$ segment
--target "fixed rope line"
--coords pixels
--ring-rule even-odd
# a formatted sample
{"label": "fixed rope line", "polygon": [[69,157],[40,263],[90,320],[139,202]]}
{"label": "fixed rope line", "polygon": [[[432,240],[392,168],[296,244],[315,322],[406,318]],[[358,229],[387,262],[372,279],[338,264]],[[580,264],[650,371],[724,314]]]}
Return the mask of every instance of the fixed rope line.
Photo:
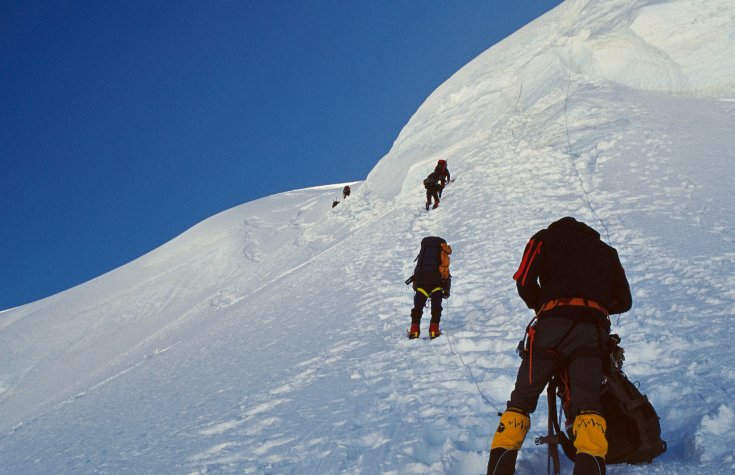
{"label": "fixed rope line", "polygon": [[521,82],[518,95],[516,104],[514,109],[514,113],[516,113],[518,112],[518,108],[522,92],[523,87],[523,83]]}
{"label": "fixed rope line", "polygon": [[[472,372],[470,366],[466,364],[461,355],[461,354],[455,351],[452,346],[448,335],[444,334],[447,342],[450,349],[450,352],[458,357],[462,365],[467,369],[471,379],[475,385],[479,394],[484,401],[498,413],[503,412],[498,410],[496,406],[485,396]],[[449,314],[447,305],[446,317]]]}
{"label": "fixed rope line", "polygon": [[[517,99],[516,104],[514,110],[514,114],[518,114],[518,107],[520,102],[521,94],[522,96],[523,83],[521,82]],[[511,127],[511,131],[512,135],[515,135],[515,129]]]}
{"label": "fixed rope line", "polygon": [[572,67],[573,51],[573,33],[579,14],[576,14],[570,32],[570,43],[568,67],[568,72],[567,85],[564,103],[564,118],[566,133],[568,148],[568,153],[572,166],[579,181],[587,205],[592,212],[605,229],[608,244],[612,246],[609,230],[606,224],[597,212],[591,202],[589,194],[584,184],[584,182],[576,164],[573,148],[571,141],[568,120],[568,115],[567,108],[570,95]]}
{"label": "fixed rope line", "polygon": [[474,383],[482,399],[491,407],[497,412],[503,412],[498,410],[496,406],[486,397],[480,388],[478,383],[473,374],[471,369],[465,362],[460,354],[454,351],[451,344],[449,337],[445,335],[451,352],[457,356],[462,364],[462,365],[466,367],[469,373],[471,379]]}

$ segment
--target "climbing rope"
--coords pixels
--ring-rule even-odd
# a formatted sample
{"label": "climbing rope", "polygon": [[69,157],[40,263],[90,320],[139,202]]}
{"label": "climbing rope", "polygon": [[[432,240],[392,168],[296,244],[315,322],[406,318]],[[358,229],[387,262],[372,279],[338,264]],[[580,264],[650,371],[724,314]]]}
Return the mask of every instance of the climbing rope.
{"label": "climbing rope", "polygon": [[[447,334],[444,334],[449,347],[451,353],[457,356],[462,365],[466,368],[469,374],[470,378],[476,386],[478,392],[481,397],[485,402],[487,404],[497,412],[499,413],[504,412],[498,409],[485,395],[481,389],[478,382],[474,376],[470,366],[466,364],[460,353],[454,350],[449,337]],[[447,303],[447,308],[445,314],[446,318],[449,314],[449,307]]]}
{"label": "climbing rope", "polygon": [[574,151],[571,141],[568,120],[568,114],[567,109],[570,95],[573,52],[573,33],[579,13],[574,18],[570,32],[570,42],[567,85],[564,103],[564,118],[566,133],[568,148],[568,155],[583,192],[586,203],[589,208],[601,224],[605,230],[608,244],[612,246],[609,230],[606,224],[597,212],[591,202],[589,194],[584,184],[584,182],[576,164]]}

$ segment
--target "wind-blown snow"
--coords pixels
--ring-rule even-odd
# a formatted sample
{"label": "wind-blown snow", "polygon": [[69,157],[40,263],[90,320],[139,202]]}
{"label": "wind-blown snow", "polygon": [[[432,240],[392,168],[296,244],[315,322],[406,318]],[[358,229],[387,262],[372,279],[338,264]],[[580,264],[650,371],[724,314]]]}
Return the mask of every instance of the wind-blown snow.
{"label": "wind-blown snow", "polygon": [[[735,348],[735,232],[733,228],[735,169],[735,4],[729,0],[569,0],[479,56],[435,91],[406,125],[389,154],[379,161],[365,182],[353,184],[351,197],[342,200],[340,185],[293,191],[245,204],[210,218],[157,250],[96,280],[44,300],[0,313],[0,473],[314,473],[416,473],[453,474],[484,473],[490,440],[513,383],[518,362],[514,349],[531,315],[517,296],[512,278],[528,236],[556,219],[570,214],[592,225],[619,251],[634,293],[634,309],[612,320],[626,350],[625,370],[657,408],[669,450],[650,466],[609,466],[609,473],[731,473],[735,468]],[[413,294],[405,287],[421,237],[440,234],[452,244],[454,286],[442,317],[445,335],[433,341],[404,339]],[[437,211],[424,212],[421,181],[439,159],[447,159],[453,178]],[[546,412],[541,402],[518,462],[518,473],[546,473],[546,449],[533,445],[533,436],[544,433]]]}

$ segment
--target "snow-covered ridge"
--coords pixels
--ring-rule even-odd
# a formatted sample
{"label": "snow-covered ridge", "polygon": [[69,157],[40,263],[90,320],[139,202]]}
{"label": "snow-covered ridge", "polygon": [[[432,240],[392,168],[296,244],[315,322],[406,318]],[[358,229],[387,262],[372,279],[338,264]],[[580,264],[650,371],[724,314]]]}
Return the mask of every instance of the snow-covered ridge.
{"label": "snow-covered ridge", "polygon": [[[624,85],[639,90],[668,94],[718,98],[733,96],[735,89],[732,62],[735,52],[735,36],[731,33],[735,22],[733,7],[726,2],[702,0],[673,2],[616,0],[606,1],[575,0],[568,1],[482,54],[454,75],[427,100],[407,124],[385,161],[390,161],[389,165],[378,164],[368,177],[368,187],[390,198],[399,190],[411,190],[429,162],[457,157],[457,147],[478,134],[486,134],[511,116],[542,106],[555,94],[557,101],[564,101],[574,79],[582,78],[587,82]],[[448,143],[452,146],[436,150],[435,143]],[[472,113],[465,113],[471,103]],[[396,183],[405,176],[406,182]]]}
{"label": "snow-covered ridge", "polygon": [[[735,4],[729,0],[569,0],[482,54],[437,89],[406,125],[391,150],[339,206],[331,207],[343,184],[297,190],[254,201],[211,217],[162,247],[117,270],[57,296],[0,313],[0,473],[484,473],[491,436],[512,385],[518,361],[513,350],[530,316],[517,296],[511,279],[527,237],[556,218],[570,214],[592,225],[619,250],[634,292],[634,308],[612,322],[626,349],[626,370],[658,408],[669,451],[648,467],[609,467],[608,473],[729,473],[735,466],[734,370],[735,264],[734,198],[735,60]],[[453,295],[445,304],[442,339],[410,341],[403,338],[412,296],[405,286],[421,236],[443,235],[453,247]],[[424,212],[421,181],[439,159],[447,159],[454,178],[437,210]],[[519,459],[519,473],[542,473],[546,455],[529,437]],[[546,414],[541,403],[530,433],[541,434]]]}

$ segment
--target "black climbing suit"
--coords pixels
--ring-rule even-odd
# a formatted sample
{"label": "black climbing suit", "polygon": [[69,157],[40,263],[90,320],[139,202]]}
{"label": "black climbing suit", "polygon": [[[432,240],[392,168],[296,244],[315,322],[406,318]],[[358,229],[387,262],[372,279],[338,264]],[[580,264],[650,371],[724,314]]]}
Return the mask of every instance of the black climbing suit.
{"label": "black climbing suit", "polygon": [[431,173],[424,182],[424,186],[426,190],[426,209],[428,210],[432,202],[432,197],[434,201],[434,207],[437,207],[440,201],[439,194],[442,189],[442,187],[439,181],[439,177],[435,173]]}
{"label": "black climbing suit", "polygon": [[[507,406],[521,408],[531,413],[535,410],[540,393],[556,371],[558,365],[567,366],[569,378],[572,415],[584,409],[602,412],[600,397],[601,365],[600,348],[609,335],[608,313],[621,313],[630,309],[632,302],[629,285],[616,250],[601,241],[598,233],[587,225],[567,216],[533,235],[526,246],[520,267],[514,276],[519,294],[526,304],[537,312],[538,318],[532,328],[533,338],[529,338],[530,346],[525,353]],[[575,298],[575,305],[563,302]]]}
{"label": "black climbing suit", "polygon": [[431,323],[440,323],[442,308],[442,299],[449,295],[451,287],[451,274],[445,280],[439,272],[441,243],[447,243],[444,239],[437,237],[427,237],[422,240],[422,250],[417,258],[417,262],[412,279],[412,287],[415,292],[414,299],[414,305],[411,311],[412,323],[416,324],[420,323],[426,302],[430,299],[431,303]]}

